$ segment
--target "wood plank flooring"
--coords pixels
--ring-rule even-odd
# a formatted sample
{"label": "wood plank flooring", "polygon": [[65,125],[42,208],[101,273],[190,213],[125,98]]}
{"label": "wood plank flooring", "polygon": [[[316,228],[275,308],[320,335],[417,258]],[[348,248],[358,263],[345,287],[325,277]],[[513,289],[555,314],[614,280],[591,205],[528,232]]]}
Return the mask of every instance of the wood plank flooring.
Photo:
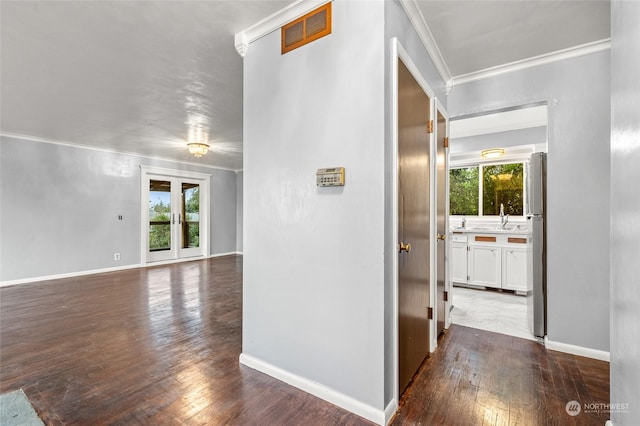
{"label": "wood plank flooring", "polygon": [[[0,288],[0,393],[22,388],[47,425],[182,425],[368,425],[372,423],[238,363],[241,347],[242,257],[227,257]],[[438,350],[426,360],[403,397],[394,425],[540,425],[603,424],[608,415],[580,414],[574,418],[567,415],[564,407],[571,398],[583,402],[609,402],[608,363],[549,351],[535,342],[454,325],[440,341]]]}
{"label": "wood plank flooring", "polygon": [[238,256],[220,258],[9,287],[0,289],[0,393],[22,388],[45,423],[49,425],[132,425],[321,424],[370,425],[363,419],[263,374],[240,365],[238,359],[241,349],[242,258]]}
{"label": "wood plank flooring", "polygon": [[542,344],[530,340],[457,325],[453,325],[440,340],[438,349],[426,359],[400,402],[400,409],[393,421],[394,425],[577,425],[603,425],[609,417],[608,413],[590,413],[582,412],[576,416],[569,416],[566,411],[567,402],[575,400],[582,404],[609,402],[609,363],[554,351],[546,350]]}

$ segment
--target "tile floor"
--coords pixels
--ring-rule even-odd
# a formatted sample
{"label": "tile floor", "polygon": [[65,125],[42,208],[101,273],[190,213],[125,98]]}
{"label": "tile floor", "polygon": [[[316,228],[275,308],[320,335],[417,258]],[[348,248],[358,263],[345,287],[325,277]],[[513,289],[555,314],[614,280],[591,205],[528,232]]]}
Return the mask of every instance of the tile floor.
{"label": "tile floor", "polygon": [[453,302],[454,308],[451,312],[451,322],[456,324],[532,340],[536,340],[529,329],[527,315],[527,302],[526,297],[504,292],[457,287],[453,287]]}

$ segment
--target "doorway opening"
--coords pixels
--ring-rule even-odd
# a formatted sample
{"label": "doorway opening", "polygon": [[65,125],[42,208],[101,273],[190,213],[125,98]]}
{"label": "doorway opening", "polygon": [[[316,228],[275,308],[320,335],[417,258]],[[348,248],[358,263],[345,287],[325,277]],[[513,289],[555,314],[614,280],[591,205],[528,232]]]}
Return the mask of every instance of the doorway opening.
{"label": "doorway opening", "polygon": [[198,173],[147,167],[143,167],[141,183],[142,204],[141,213],[141,257],[144,263],[175,260],[203,256],[208,253],[209,179],[210,175]]}
{"label": "doorway opening", "polygon": [[[450,180],[450,239],[452,298],[451,322],[462,325],[534,340],[533,321],[541,318],[540,314],[533,315],[533,295],[541,289],[540,274],[544,274],[545,263],[540,250],[545,235],[536,230],[544,211],[540,202],[545,192],[540,185],[531,181],[546,181],[545,172],[536,165],[540,157],[547,157],[547,104],[543,102],[470,116],[454,118],[451,122],[450,165],[448,173]],[[500,157],[488,158],[483,156],[483,151],[500,151]],[[540,308],[542,302],[536,297],[535,305]]]}

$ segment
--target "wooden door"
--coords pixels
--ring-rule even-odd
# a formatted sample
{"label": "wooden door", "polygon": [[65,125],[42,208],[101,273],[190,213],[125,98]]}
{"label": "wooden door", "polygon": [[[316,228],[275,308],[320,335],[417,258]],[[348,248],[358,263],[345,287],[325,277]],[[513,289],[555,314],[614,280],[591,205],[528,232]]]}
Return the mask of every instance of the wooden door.
{"label": "wooden door", "polygon": [[404,391],[429,351],[429,331],[430,321],[428,315],[430,296],[430,239],[429,142],[430,136],[427,129],[430,118],[430,100],[423,90],[403,63],[399,60],[398,71],[398,210],[398,262],[399,386],[400,394]]}

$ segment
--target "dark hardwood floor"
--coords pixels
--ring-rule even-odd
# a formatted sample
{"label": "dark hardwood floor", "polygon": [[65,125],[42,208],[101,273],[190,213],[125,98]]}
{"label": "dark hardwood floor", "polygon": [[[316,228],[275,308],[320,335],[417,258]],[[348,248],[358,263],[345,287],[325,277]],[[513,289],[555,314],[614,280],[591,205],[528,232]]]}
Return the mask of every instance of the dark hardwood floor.
{"label": "dark hardwood floor", "polygon": [[577,401],[581,404],[609,403],[609,363],[545,349],[543,345],[533,341],[453,324],[440,340],[438,349],[425,360],[399,404],[401,408],[393,421],[394,425],[577,425],[603,425],[609,417],[608,413],[587,413],[583,411],[576,416],[567,415],[566,406],[570,401]]}
{"label": "dark hardwood floor", "polygon": [[[198,424],[277,425],[371,425],[368,421],[238,363],[241,345],[242,257],[232,256],[205,260],[0,288],[0,393],[22,388],[46,424],[93,425],[107,424],[130,425]],[[402,400],[394,425],[494,425],[603,424],[608,415],[580,414],[574,418],[565,413],[565,403],[573,399],[583,402],[609,402],[608,363],[545,350],[535,342],[453,325],[436,350],[424,363]]]}
{"label": "dark hardwood floor", "polygon": [[0,393],[22,388],[45,424],[94,425],[104,424],[135,425],[301,424],[348,425],[371,424],[361,418],[270,377],[238,364],[241,347],[242,257],[228,257],[8,287],[0,289]]}

